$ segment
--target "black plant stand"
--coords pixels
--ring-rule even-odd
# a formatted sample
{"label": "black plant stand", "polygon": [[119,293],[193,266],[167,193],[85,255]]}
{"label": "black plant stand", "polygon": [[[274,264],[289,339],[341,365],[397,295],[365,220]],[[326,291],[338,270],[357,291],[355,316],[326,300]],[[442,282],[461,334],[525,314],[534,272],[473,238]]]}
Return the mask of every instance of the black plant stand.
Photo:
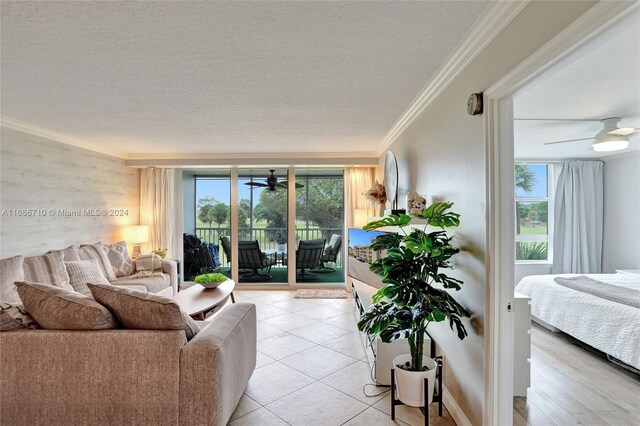
{"label": "black plant stand", "polygon": [[[435,389],[432,402],[438,402],[438,416],[442,416],[443,399],[442,395],[443,377],[443,358],[439,356],[434,358],[437,364],[436,369],[436,379],[438,383],[437,389]],[[395,409],[396,405],[403,405],[405,404],[398,399],[396,399],[396,392],[395,373],[394,369],[391,369],[391,419],[395,421]],[[425,397],[424,405],[420,409],[424,416],[424,425],[429,426],[429,409],[428,396],[429,382],[428,378],[424,378],[424,399]]]}

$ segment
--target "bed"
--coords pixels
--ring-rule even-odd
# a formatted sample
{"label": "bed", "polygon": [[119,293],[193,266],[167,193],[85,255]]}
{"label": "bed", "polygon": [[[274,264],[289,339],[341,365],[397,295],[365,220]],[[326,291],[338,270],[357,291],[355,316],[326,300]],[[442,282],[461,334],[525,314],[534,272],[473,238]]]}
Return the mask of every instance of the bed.
{"label": "bed", "polygon": [[[537,275],[524,277],[516,287],[515,292],[531,297],[531,311],[533,317],[572,336],[577,339],[636,369],[640,369],[640,309],[621,303],[611,301],[591,294],[565,287],[553,280],[557,277],[576,277],[578,274],[562,274],[560,275]],[[628,274],[584,274],[588,277],[609,284],[624,288],[640,291],[640,275]]]}

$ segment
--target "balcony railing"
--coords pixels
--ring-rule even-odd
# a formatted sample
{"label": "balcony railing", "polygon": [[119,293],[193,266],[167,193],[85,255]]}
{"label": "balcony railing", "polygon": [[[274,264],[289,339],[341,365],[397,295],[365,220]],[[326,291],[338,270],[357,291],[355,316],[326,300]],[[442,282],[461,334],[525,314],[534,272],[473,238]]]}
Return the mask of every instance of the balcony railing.
{"label": "balcony railing", "polygon": [[[272,237],[278,233],[286,235],[287,228],[255,228],[241,227],[239,230],[239,240],[257,240],[262,250],[276,249],[279,245]],[[296,228],[296,240],[308,240],[322,238],[328,242],[333,234],[343,235],[343,228]],[[212,227],[210,228],[196,228],[195,232],[198,237],[205,242],[210,243],[220,244],[220,237],[231,234],[230,228],[226,227]],[[220,247],[220,262],[227,267],[229,263],[223,251]],[[337,258],[337,267],[342,267],[342,256],[340,252]]]}

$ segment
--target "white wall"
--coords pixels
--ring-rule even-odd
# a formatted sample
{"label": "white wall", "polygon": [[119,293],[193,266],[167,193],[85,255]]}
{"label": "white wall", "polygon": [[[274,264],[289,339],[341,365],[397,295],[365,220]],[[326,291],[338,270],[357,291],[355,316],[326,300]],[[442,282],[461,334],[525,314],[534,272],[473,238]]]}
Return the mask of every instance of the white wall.
{"label": "white wall", "polygon": [[[124,160],[1,127],[0,176],[1,180],[0,209],[7,214],[0,216],[0,257],[5,258],[16,254],[39,255],[50,249],[63,248],[71,244],[102,242],[109,243],[121,239],[121,225],[139,224],[139,170],[124,166]],[[72,217],[52,216],[49,209],[119,209],[128,210],[128,216],[88,216]],[[13,217],[6,212],[12,209],[44,209],[48,215],[40,217]]]}
{"label": "white wall", "polygon": [[445,385],[471,423],[477,425],[482,424],[483,392],[483,341],[485,314],[485,211],[485,165],[483,117],[469,117],[466,112],[466,100],[471,93],[484,91],[592,6],[595,2],[531,2],[514,20],[397,139],[390,148],[397,156],[399,169],[399,198],[402,202],[407,192],[413,190],[424,195],[435,196],[455,203],[454,210],[461,214],[461,226],[456,232],[454,241],[464,250],[457,257],[456,269],[450,274],[464,281],[463,290],[453,295],[472,312],[472,319],[466,323],[469,336],[461,342],[445,322],[428,328],[440,350],[445,356]]}
{"label": "white wall", "polygon": [[604,158],[604,225],[603,248],[603,273],[613,272],[617,269],[640,269],[640,152],[636,151]]}

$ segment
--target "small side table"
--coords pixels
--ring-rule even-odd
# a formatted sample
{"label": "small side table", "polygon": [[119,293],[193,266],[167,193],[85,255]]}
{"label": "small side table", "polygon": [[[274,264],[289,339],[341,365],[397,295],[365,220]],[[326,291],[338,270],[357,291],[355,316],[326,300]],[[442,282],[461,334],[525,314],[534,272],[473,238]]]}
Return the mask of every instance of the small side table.
{"label": "small side table", "polygon": [[[438,416],[442,417],[443,409],[443,356],[438,356],[433,359],[436,361],[436,378],[437,386],[434,391],[432,402],[438,402]],[[391,420],[395,420],[395,409],[397,405],[405,405],[398,399],[396,399],[396,393],[395,372],[393,368],[391,370]],[[429,412],[429,403],[427,402],[429,386],[429,382],[426,377],[424,380],[424,388],[423,393],[425,400],[424,406],[419,407],[424,416],[424,425],[429,426],[430,417]]]}
{"label": "small side table", "polygon": [[195,284],[189,287],[173,296],[174,301],[189,315],[200,320],[205,320],[207,315],[215,311],[226,302],[229,297],[234,304],[236,302],[233,293],[236,283],[232,280],[228,280],[214,289],[206,289],[199,284]]}

